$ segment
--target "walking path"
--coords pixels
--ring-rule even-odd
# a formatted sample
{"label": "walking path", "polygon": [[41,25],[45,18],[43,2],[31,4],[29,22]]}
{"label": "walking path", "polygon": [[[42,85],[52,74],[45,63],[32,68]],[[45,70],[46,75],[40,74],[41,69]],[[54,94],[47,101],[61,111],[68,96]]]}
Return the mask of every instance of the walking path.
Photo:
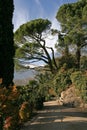
{"label": "walking path", "polygon": [[36,117],[35,116],[33,120],[26,123],[25,124],[23,128],[20,130],[87,130],[87,112],[81,112],[81,110],[76,108],[72,108],[61,106],[59,106],[57,101],[48,101],[50,102],[46,102],[45,101],[43,110],[39,111],[38,112],[37,116]]}

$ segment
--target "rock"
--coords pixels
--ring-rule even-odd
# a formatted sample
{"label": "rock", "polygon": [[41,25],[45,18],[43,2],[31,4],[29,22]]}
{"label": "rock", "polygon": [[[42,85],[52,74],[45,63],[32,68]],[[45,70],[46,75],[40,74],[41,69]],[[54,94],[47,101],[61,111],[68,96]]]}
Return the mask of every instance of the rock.
{"label": "rock", "polygon": [[82,102],[80,97],[77,97],[75,90],[75,89],[74,85],[71,85],[70,88],[69,88],[66,90],[62,92],[61,91],[60,103],[63,105],[71,107],[76,107],[80,106],[81,102]]}

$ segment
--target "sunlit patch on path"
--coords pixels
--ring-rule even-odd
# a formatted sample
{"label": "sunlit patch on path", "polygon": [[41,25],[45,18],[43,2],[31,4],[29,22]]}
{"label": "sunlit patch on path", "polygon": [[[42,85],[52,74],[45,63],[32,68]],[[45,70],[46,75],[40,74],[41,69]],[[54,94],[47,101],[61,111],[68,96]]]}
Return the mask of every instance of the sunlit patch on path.
{"label": "sunlit patch on path", "polygon": [[47,129],[54,130],[61,130],[59,129],[64,130],[87,130],[87,112],[82,112],[80,109],[76,108],[71,108],[58,105],[58,102],[56,101],[48,101],[50,102],[45,102],[44,104],[44,108],[40,111],[37,112],[37,116],[32,120],[26,123],[25,124],[23,128],[20,130],[49,130]]}

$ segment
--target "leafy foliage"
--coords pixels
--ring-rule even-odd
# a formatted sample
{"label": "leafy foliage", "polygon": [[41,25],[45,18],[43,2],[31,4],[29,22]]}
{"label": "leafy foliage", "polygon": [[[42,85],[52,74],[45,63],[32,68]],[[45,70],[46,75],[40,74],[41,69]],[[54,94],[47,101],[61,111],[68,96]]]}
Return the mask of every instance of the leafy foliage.
{"label": "leafy foliage", "polygon": [[82,71],[77,71],[73,73],[72,72],[71,79],[73,84],[75,84],[76,89],[79,90],[79,94],[83,100],[84,99],[86,102],[87,100],[87,78],[86,74],[81,72]]}
{"label": "leafy foliage", "polygon": [[33,20],[29,22],[28,22],[25,24],[21,25],[19,29],[15,32],[15,40],[20,41],[21,41],[24,36],[29,36],[33,38],[34,37],[35,38],[39,37],[40,39],[41,34],[46,31],[46,30],[50,28],[51,24],[51,22],[50,21],[46,19],[47,20],[39,19],[35,19],[37,20]]}
{"label": "leafy foliage", "polygon": [[[87,1],[85,0],[83,1],[79,1],[75,3],[69,4],[65,4],[60,7],[57,13],[56,17],[59,22],[60,22],[62,29],[62,33],[64,34],[62,38],[63,38],[63,43],[63,44],[67,45],[66,44],[70,45],[68,44],[75,44],[76,46],[76,52],[77,64],[77,68],[80,68],[80,64],[81,50],[84,46],[85,48],[87,44],[87,20],[85,16],[85,15],[87,12],[86,8],[87,4]],[[58,38],[61,40],[62,42],[62,39]]]}
{"label": "leafy foliage", "polygon": [[[22,47],[18,49],[17,50],[16,56],[19,57],[17,56],[30,60],[31,63],[31,60],[38,61],[43,61],[48,65],[50,70],[52,73],[57,69],[57,65],[55,61],[54,52],[53,48],[51,47],[47,47],[46,44],[45,38],[46,38],[51,29],[50,30],[51,24],[51,22],[49,20],[45,19],[36,19],[24,24],[21,26],[20,27],[15,33],[15,38],[14,36],[15,42],[16,44],[21,43],[22,45]],[[51,50],[52,54],[52,59],[48,51],[48,49]],[[52,61],[53,59],[53,63]]]}
{"label": "leafy foliage", "polygon": [[81,69],[83,70],[87,70],[87,56],[82,56],[81,59]]}
{"label": "leafy foliage", "polygon": [[74,68],[76,68],[76,60],[74,56],[73,55],[69,55],[67,56],[63,55],[62,57],[58,58],[58,62],[57,60],[59,69],[64,65],[66,65],[67,69]]}
{"label": "leafy foliage", "polygon": [[3,121],[3,129],[13,130],[17,130],[17,129],[19,126],[19,104],[18,103],[19,93],[16,88],[16,85],[15,87],[14,85],[12,89],[0,88],[0,116],[2,117]]}
{"label": "leafy foliage", "polygon": [[43,105],[44,93],[42,95],[43,88],[41,89],[37,81],[35,80],[30,80],[28,85],[20,87],[19,90],[20,88],[19,92],[20,90],[20,95],[19,100],[20,104],[23,102],[29,102],[29,104],[33,107],[32,110],[33,108],[40,109],[41,109]]}
{"label": "leafy foliage", "polygon": [[59,72],[58,72],[54,78],[53,83],[55,89],[58,95],[60,95],[60,93],[66,89],[67,88],[68,88],[71,83],[72,83],[70,77],[70,72],[67,71],[65,66],[64,66],[62,67],[61,68]]}

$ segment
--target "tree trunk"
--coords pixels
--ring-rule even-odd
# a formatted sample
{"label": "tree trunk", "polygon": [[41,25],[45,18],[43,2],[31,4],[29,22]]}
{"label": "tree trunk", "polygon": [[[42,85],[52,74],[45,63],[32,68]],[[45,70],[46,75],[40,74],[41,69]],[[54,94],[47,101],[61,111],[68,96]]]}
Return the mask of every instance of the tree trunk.
{"label": "tree trunk", "polygon": [[53,48],[51,48],[52,52],[52,56],[54,65],[55,66],[55,70],[58,70],[58,68],[55,58],[54,52]]}
{"label": "tree trunk", "polygon": [[80,69],[80,62],[81,52],[79,48],[80,47],[77,47],[76,56],[77,64],[76,62],[77,68],[78,69]]}
{"label": "tree trunk", "polygon": [[[46,56],[47,56],[48,64],[49,67],[51,72],[54,73],[55,73],[55,68],[52,62],[52,60],[49,53],[48,53],[47,49],[45,45],[46,45],[45,42],[46,41],[40,38],[40,42],[39,40],[38,42],[41,47],[41,49],[42,47],[44,51]],[[43,45],[40,43],[42,40],[43,44]],[[52,50],[51,47],[50,49]],[[49,48],[49,47],[48,46],[48,48]],[[53,52],[52,53],[53,55]]]}

